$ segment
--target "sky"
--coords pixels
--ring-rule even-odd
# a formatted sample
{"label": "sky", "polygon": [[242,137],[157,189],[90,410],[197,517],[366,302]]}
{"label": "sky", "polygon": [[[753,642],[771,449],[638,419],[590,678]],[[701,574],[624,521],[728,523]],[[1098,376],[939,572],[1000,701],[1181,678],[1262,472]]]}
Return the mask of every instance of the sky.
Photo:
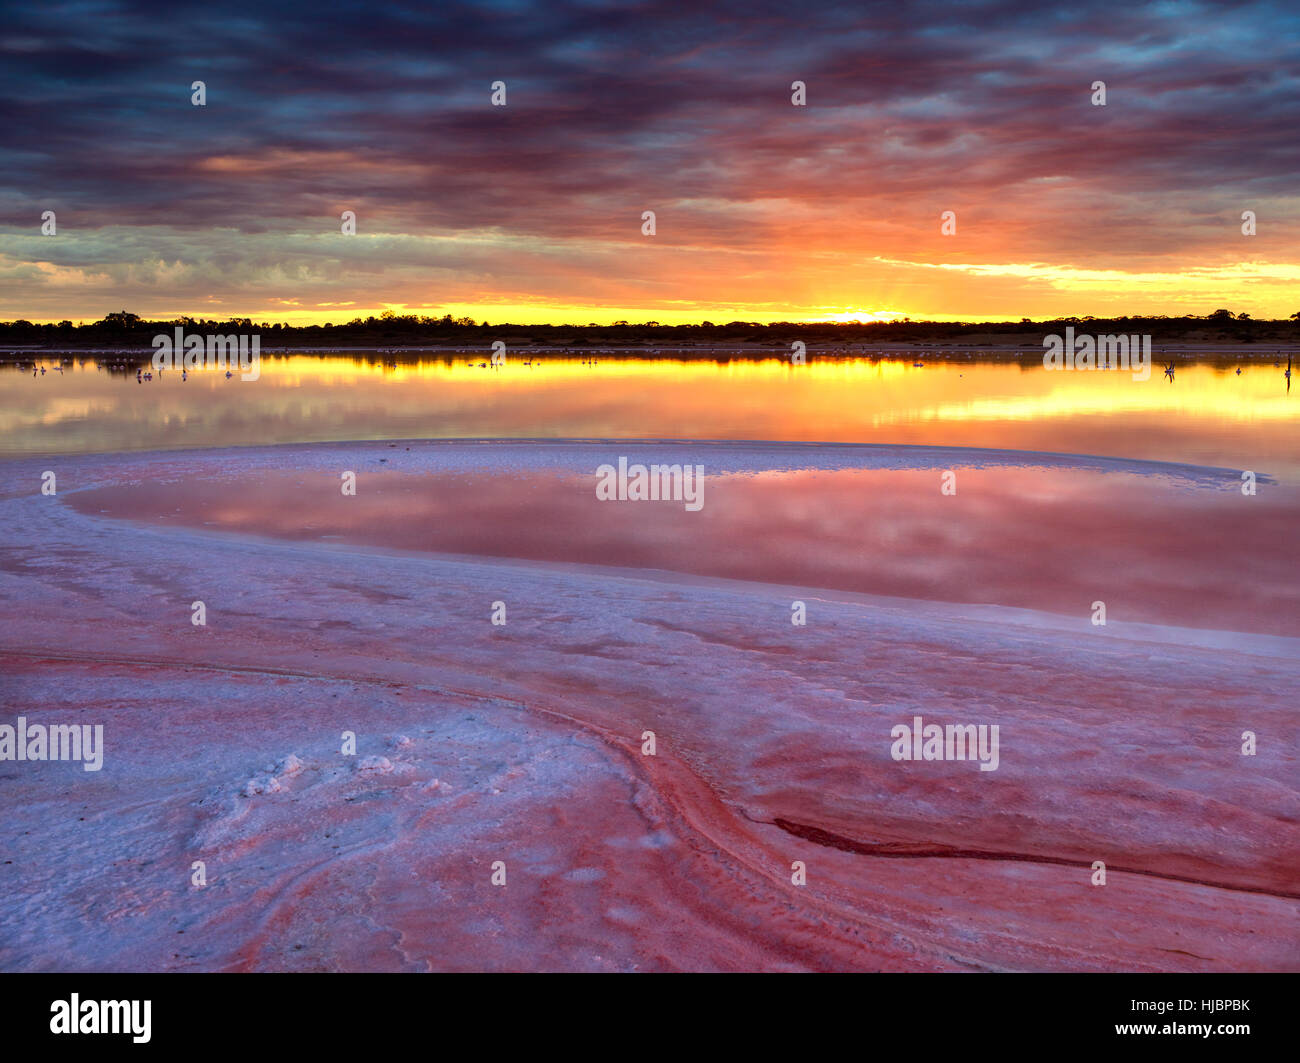
{"label": "sky", "polygon": [[[503,322],[565,323],[916,319],[1011,320],[1069,315],[1206,314],[1218,308],[1278,319],[1300,310],[1300,9],[1295,3],[888,2],[879,4],[487,1],[482,3],[98,3],[8,4],[0,24],[0,320],[96,320],[111,311],[317,324],[392,311]],[[344,211],[356,212],[356,235],[342,233]],[[805,83],[806,105],[792,104],[794,81]],[[205,106],[193,105],[193,82],[205,83]],[[493,106],[493,83],[505,83],[505,106]],[[1255,235],[1243,234],[1243,211],[1255,212]],[[44,212],[54,211],[55,234],[42,234]],[[955,233],[941,231],[944,211],[955,213]],[[644,234],[643,212],[654,211],[654,235]]]}

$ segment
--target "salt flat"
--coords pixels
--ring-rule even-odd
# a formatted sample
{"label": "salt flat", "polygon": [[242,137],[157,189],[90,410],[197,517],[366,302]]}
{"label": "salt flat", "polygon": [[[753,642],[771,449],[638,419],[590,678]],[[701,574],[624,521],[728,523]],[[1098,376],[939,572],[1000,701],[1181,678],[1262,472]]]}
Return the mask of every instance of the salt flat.
{"label": "salt flat", "polygon": [[[8,462],[0,502],[0,684],[5,716],[104,724],[103,770],[67,763],[0,763],[0,808],[10,840],[1,863],[0,966],[7,970],[465,969],[1200,970],[1299,969],[1295,704],[1300,644],[1286,625],[1287,586],[1256,604],[1256,623],[1180,624],[1175,593],[1140,623],[1120,617],[1101,629],[1065,611],[1003,604],[1000,575],[966,603],[783,580],[767,554],[746,580],[618,553],[473,556],[326,510],[305,510],[291,483],[340,507],[378,490],[394,527],[427,518],[412,478],[466,477],[457,512],[487,528],[464,504],[480,496],[511,512],[487,487],[513,477],[542,504],[609,453],[640,453],[636,444],[482,444],[366,443]],[[1028,459],[1005,453],[713,446],[700,459],[716,475],[744,474],[753,486],[782,473],[918,476],[1017,475]],[[1000,765],[892,760],[890,729],[919,715],[930,721],[999,725]],[[1122,463],[1103,469],[1058,456],[1061,471],[1140,480],[1182,498],[1229,505],[1221,471]],[[334,501],[340,468],[361,471],[357,498]],[[634,516],[666,539],[672,557],[684,526]],[[175,496],[183,520],[163,521],[156,489]],[[39,495],[40,472],[55,464],[60,493]],[[793,594],[807,605],[807,626],[790,624]],[[281,492],[279,514],[257,492],[268,481]],[[1258,734],[1258,754],[1241,756],[1242,731]],[[181,495],[210,499],[207,515],[186,508]],[[207,626],[190,623],[194,601],[205,602]],[[488,620],[496,600],[509,610],[504,627]],[[1106,885],[1091,885],[1095,860],[1107,865]],[[342,753],[344,731],[356,734],[356,756]],[[753,500],[722,491],[721,509]],[[791,883],[794,862],[806,865],[806,885]]]}

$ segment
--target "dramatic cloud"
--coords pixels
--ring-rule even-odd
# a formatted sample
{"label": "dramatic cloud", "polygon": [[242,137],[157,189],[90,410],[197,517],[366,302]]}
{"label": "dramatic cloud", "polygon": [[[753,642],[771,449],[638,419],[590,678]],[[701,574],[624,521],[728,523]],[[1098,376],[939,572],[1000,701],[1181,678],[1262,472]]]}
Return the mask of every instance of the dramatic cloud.
{"label": "dramatic cloud", "polygon": [[[122,306],[144,313],[223,312],[300,320],[341,319],[389,305],[491,317],[584,320],[806,317],[876,309],[932,317],[1006,317],[1134,311],[1205,313],[1219,305],[1272,317],[1295,311],[1300,16],[1292,4],[1163,3],[1048,6],[1017,2],[850,5],[500,2],[392,10],[366,5],[49,3],[10,13],[0,33],[0,318],[94,318]],[[339,234],[341,211],[357,211],[358,236]],[[57,212],[58,236],[39,235],[44,210]],[[940,212],[956,211],[957,235],[940,235]],[[507,83],[507,107],[490,106],[492,82]],[[791,82],[807,83],[807,107],[791,106]],[[657,235],[641,236],[642,211],[656,211]],[[1257,213],[1258,236],[1242,235],[1242,211]],[[193,81],[206,82],[207,106],[190,105]],[[1107,106],[1091,104],[1093,81],[1106,82]]]}

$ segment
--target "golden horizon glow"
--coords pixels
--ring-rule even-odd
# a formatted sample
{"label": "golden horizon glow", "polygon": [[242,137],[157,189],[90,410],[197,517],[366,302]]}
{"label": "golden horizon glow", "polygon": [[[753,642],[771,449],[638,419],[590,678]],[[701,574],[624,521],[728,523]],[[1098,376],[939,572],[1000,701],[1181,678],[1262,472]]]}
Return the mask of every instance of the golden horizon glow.
{"label": "golden horizon glow", "polygon": [[[647,311],[636,308],[615,310],[518,304],[459,304],[425,308],[381,304],[365,308],[287,311],[203,308],[199,310],[163,310],[138,315],[144,320],[163,322],[183,319],[222,321],[245,319],[261,324],[300,328],[315,326],[343,327],[356,319],[379,318],[387,309],[399,316],[471,318],[477,324],[487,320],[489,327],[608,327],[624,321],[630,326],[660,325],[669,326],[726,325],[736,321],[766,325],[786,323],[795,325],[907,323],[916,324],[1020,324],[1021,316],[1001,314],[977,315],[920,314],[899,310],[874,310],[832,311],[813,309],[798,313],[753,310],[742,307],[712,308],[705,311]],[[1030,323],[1049,323],[1060,319],[1096,317],[1101,320],[1166,316],[1173,320],[1205,318],[1208,312],[1183,312],[1134,309],[1124,313],[1066,313],[1029,316]],[[92,325],[116,309],[93,315],[19,316],[0,319],[6,321],[25,320],[37,325],[56,325],[67,319],[75,326]],[[1290,323],[1291,315],[1278,312],[1278,316],[1251,315],[1256,323]]]}
{"label": "golden horizon glow", "polygon": [[[712,307],[701,310],[646,310],[642,308],[599,308],[534,304],[457,304],[425,307],[386,303],[367,307],[286,310],[219,310],[210,305],[198,310],[166,310],[139,316],[150,321],[168,321],[183,318],[223,320],[248,318],[256,322],[301,327],[332,325],[341,327],[358,318],[380,317],[388,309],[398,316],[414,315],[440,318],[446,315],[505,325],[586,327],[593,324],[604,327],[623,320],[632,325],[698,325],[706,321],[719,325],[740,321],[767,324],[784,322],[809,324],[901,321],[905,317],[920,321],[902,310],[862,310],[842,311],[814,308],[795,314],[741,307]],[[23,317],[34,324],[55,324],[70,319],[74,325],[87,325],[103,319],[104,313],[93,316]],[[1011,320],[1006,317],[991,316],[984,318],[960,318],[973,323]],[[933,320],[959,320],[954,317]]]}
{"label": "golden horizon glow", "polygon": [[[639,262],[642,276],[607,280],[590,291],[590,302],[553,297],[536,288],[520,290],[517,281],[496,294],[454,278],[446,287],[444,303],[427,299],[430,282],[413,273],[393,276],[384,286],[386,298],[377,298],[374,285],[333,298],[308,286],[299,296],[267,296],[261,292],[284,290],[284,277],[277,272],[245,279],[233,287],[209,287],[203,296],[180,292],[161,300],[157,292],[192,276],[185,259],[160,259],[135,274],[136,283],[124,287],[106,273],[55,264],[37,256],[26,260],[49,290],[48,298],[36,304],[0,300],[0,320],[91,323],[124,308],[148,320],[247,318],[259,323],[299,326],[343,325],[390,310],[399,315],[464,318],[492,324],[570,326],[659,323],[665,325],[752,323],[953,322],[976,324],[1075,317],[1204,316],[1222,307],[1260,320],[1288,320],[1296,311],[1300,264],[1259,258],[1173,268],[1095,268],[1030,260],[998,262],[995,249],[984,246],[982,260],[925,262],[899,255],[810,255],[794,245],[785,253],[724,254],[699,247],[678,270],[672,257],[631,257],[640,249],[619,244],[620,260]],[[464,247],[535,258],[539,277],[546,278],[558,256],[598,255],[600,248],[573,241],[504,241],[499,237],[465,241]],[[352,238],[367,256],[452,254],[458,245],[435,239],[380,233]],[[728,277],[749,277],[746,301],[727,301]],[[641,298],[647,288],[694,291],[695,298]],[[0,252],[0,271],[23,264],[22,257]],[[800,264],[792,274],[778,268],[785,259]],[[558,281],[540,287],[564,289]]]}

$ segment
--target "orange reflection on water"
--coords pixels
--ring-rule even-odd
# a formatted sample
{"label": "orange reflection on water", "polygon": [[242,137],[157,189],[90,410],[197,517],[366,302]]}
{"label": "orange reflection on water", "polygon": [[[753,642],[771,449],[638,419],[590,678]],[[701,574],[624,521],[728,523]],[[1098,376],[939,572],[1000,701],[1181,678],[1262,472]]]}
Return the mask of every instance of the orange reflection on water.
{"label": "orange reflection on water", "polygon": [[504,367],[490,367],[490,354],[459,354],[408,365],[384,365],[384,355],[265,357],[257,382],[212,372],[164,373],[147,382],[87,364],[33,378],[30,370],[0,369],[0,453],[63,453],[388,438],[649,438],[754,439],[948,445],[1113,455],[1288,472],[1300,469],[1297,398],[1287,392],[1280,368],[1256,364],[1234,370],[1198,364],[1178,368],[1172,382],[1157,367],[1146,382],[1126,372],[1050,372],[1035,364],[931,362],[918,369],[908,360],[814,360],[800,367],[779,360],[718,362],[596,358],[542,361],[521,350],[509,352]]}

